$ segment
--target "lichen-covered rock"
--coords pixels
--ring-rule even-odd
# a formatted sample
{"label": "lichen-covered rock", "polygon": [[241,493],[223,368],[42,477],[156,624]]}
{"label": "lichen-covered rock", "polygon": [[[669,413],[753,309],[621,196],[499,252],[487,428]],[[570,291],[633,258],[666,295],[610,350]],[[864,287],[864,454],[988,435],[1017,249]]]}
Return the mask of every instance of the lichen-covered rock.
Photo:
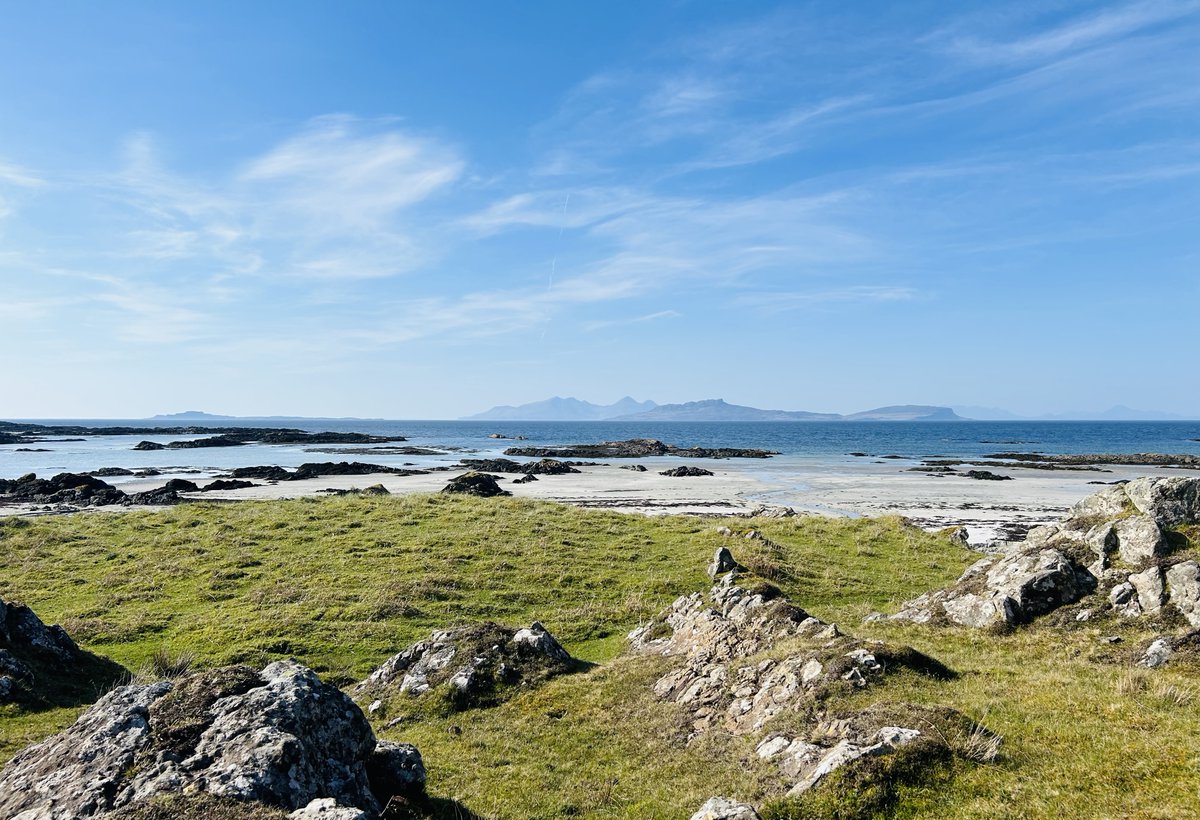
{"label": "lichen-covered rock", "polygon": [[1188,560],[1170,567],[1165,574],[1170,601],[1189,623],[1193,627],[1200,627],[1200,564],[1193,560]]}
{"label": "lichen-covered rock", "polygon": [[690,820],[760,820],[760,816],[751,806],[723,797],[714,797],[706,801],[700,809],[691,816]]}
{"label": "lichen-covered rock", "polygon": [[[356,698],[376,700],[391,694],[418,697],[440,686],[447,686],[452,706],[463,709],[492,702],[506,690],[514,687],[533,685],[574,668],[574,663],[569,654],[540,623],[534,622],[529,628],[517,629],[488,622],[477,625],[437,632],[388,659],[354,690]],[[376,712],[385,707],[382,699]]]}
{"label": "lichen-covered rock", "polygon": [[1141,515],[1117,521],[1111,525],[1111,530],[1114,535],[1121,560],[1132,566],[1138,567],[1167,552],[1167,542],[1161,529],[1153,517],[1146,515]]}
{"label": "lichen-covered rock", "polygon": [[1152,518],[1162,527],[1170,527],[1185,523],[1194,523],[1200,520],[1200,478],[1173,477],[1163,478],[1144,477],[1129,482],[1122,486],[1127,498],[1138,511]]}
{"label": "lichen-covered rock", "polygon": [[61,820],[94,817],[164,795],[196,793],[290,810],[305,809],[315,800],[324,799],[374,815],[381,806],[371,787],[369,769],[394,762],[389,756],[376,757],[376,739],[364,715],[350,699],[295,661],[280,661],[258,672],[240,666],[199,673],[179,680],[121,687],[100,700],[69,729],[20,753],[0,774],[0,816]]}
{"label": "lichen-covered rock", "polygon": [[906,603],[894,618],[922,623],[944,621],[975,627],[1021,623],[1078,600],[1096,590],[1108,600],[1098,610],[1127,618],[1158,614],[1170,599],[1193,626],[1200,626],[1200,565],[1185,560],[1172,566],[1171,550],[1179,537],[1168,530],[1181,524],[1200,523],[1200,478],[1140,478],[1124,484],[1109,486],[1077,503],[1063,521],[1030,529],[1025,542],[1003,556],[990,556],[970,568],[952,587],[930,592]]}
{"label": "lichen-covered rock", "polygon": [[892,618],[922,623],[944,619],[963,626],[982,627],[1022,623],[1065,604],[1073,603],[1095,587],[1095,578],[1063,553],[1051,548],[1034,549],[1001,556],[990,556],[969,567],[954,586],[926,594],[910,601]]}
{"label": "lichen-covered rock", "polygon": [[46,626],[29,607],[0,599],[0,703],[19,702],[29,705],[75,705],[85,698],[89,700],[99,694],[95,690],[111,684],[127,674],[119,665],[81,650],[62,627],[55,625]]}
{"label": "lichen-covered rock", "polygon": [[[844,636],[834,625],[821,622],[774,593],[766,595],[740,587],[734,571],[713,587],[707,598],[698,594],[679,598],[661,618],[634,631],[629,637],[635,651],[681,658],[681,663],[660,677],[653,686],[656,695],[686,708],[694,732],[721,731],[743,736],[764,731],[782,714],[818,714],[829,697],[871,686],[891,672],[907,669],[941,679],[953,674],[935,660],[908,648]],[[839,722],[838,729],[818,732],[816,726],[804,737],[774,735],[765,739],[757,748],[760,757],[774,761],[792,788],[802,791],[817,785],[830,771],[869,756],[891,753],[922,731],[877,721]],[[773,656],[750,663],[743,660],[773,650],[780,645],[786,647]]]}

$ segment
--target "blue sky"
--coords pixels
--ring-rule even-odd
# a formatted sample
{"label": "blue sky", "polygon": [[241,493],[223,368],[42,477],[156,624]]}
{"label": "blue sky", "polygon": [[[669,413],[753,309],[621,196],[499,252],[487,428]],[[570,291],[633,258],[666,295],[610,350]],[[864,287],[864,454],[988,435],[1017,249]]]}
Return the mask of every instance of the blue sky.
{"label": "blue sky", "polygon": [[192,408],[221,413],[447,417],[564,394],[607,403],[625,394],[666,402],[715,397],[762,407],[847,412],[887,403],[986,404],[1033,414],[1126,405],[1200,416],[1200,321],[1200,2],[1157,0],[1127,3],[352,3],[0,3],[0,341],[5,349],[0,417],[133,417]]}

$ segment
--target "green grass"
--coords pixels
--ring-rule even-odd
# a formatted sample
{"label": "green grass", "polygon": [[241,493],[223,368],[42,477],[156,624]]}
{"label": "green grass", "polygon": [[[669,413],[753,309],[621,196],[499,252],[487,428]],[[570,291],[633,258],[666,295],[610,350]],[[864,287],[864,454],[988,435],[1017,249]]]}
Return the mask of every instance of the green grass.
{"label": "green grass", "polygon": [[[1200,782],[1195,737],[1200,736],[1200,692],[1187,665],[1131,676],[1134,648],[1150,636],[1141,627],[1104,620],[1062,628],[1043,622],[1008,635],[882,622],[860,625],[861,617],[951,581],[978,556],[894,519],[859,520],[810,518],[734,522],[685,517],[648,518],[512,499],[476,499],[439,496],[351,497],[221,505],[187,505],[158,513],[134,512],[2,521],[0,529],[0,596],[29,604],[45,621],[62,623],[83,646],[135,670],[192,652],[196,668],[297,657],[340,686],[360,680],[388,656],[436,629],[488,620],[519,626],[540,619],[587,668],[518,694],[500,706],[404,722],[379,734],[419,745],[429,770],[429,791],[485,817],[686,817],[708,797],[721,792],[760,804],[782,797],[774,771],[753,756],[753,738],[732,739],[713,732],[688,742],[691,727],[681,709],[654,699],[649,689],[668,660],[622,656],[625,633],[679,595],[708,588],[704,566],[722,543],[807,611],[854,634],[914,646],[960,673],[948,682],[904,672],[836,704],[859,709],[881,699],[954,707],[1005,736],[1001,759],[990,766],[957,761],[938,779],[906,778],[888,798],[900,816],[1174,816],[1192,813]],[[0,708],[0,755],[6,756],[70,723],[79,709],[24,710]],[[761,530],[771,542],[724,539],[714,531],[719,524]],[[1115,647],[1097,640],[1108,633],[1124,636]]]}

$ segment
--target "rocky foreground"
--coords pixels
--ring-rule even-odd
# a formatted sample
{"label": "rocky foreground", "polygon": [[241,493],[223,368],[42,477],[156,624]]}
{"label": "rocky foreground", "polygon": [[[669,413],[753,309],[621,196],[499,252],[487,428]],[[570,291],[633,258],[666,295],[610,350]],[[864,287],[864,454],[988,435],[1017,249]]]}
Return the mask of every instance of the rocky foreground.
{"label": "rocky foreground", "polygon": [[[293,659],[258,668],[228,666],[157,681],[134,681],[106,693],[68,729],[21,752],[0,773],[0,817],[30,820],[107,817],[135,820],[164,817],[315,818],[346,820],[429,816],[434,809],[424,790],[426,768],[440,765],[408,744],[377,740],[371,723],[398,731],[424,715],[492,708],[518,693],[584,670],[540,623],[519,627],[483,622],[434,633],[388,658],[366,679],[342,692]],[[658,665],[646,693],[679,710],[686,745],[724,737],[714,748],[741,749],[775,773],[777,788],[803,817],[809,798],[884,801],[897,782],[920,783],[961,766],[987,765],[1003,752],[1003,740],[984,725],[937,701],[937,691],[957,674],[946,663],[909,647],[852,635],[807,611],[741,565],[734,552],[753,539],[761,551],[774,546],[760,534],[721,529],[724,542],[710,563],[711,589],[683,596],[628,635],[627,660],[652,659]],[[980,559],[954,585],[919,596],[890,617],[938,628],[1010,630],[1042,617],[1052,629],[1102,619],[1144,619],[1161,635],[1137,653],[1142,667],[1163,667],[1200,643],[1200,479],[1166,478],[1110,486],[1081,502],[1059,523],[1033,530],[1027,540]],[[96,673],[91,658],[60,628],[45,625],[27,607],[0,601],[0,698],[27,709],[57,680]],[[696,807],[695,819],[754,820],[760,810],[727,793]],[[895,700],[887,688],[894,677],[917,678],[933,697],[918,704]],[[110,664],[110,681],[124,673]]]}

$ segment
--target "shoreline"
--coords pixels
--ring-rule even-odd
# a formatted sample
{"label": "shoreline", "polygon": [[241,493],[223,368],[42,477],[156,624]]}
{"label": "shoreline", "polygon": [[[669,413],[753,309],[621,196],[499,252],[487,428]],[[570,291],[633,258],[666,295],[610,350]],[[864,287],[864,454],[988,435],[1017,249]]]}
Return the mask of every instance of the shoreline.
{"label": "shoreline", "polygon": [[[1106,484],[1141,476],[1200,475],[1196,470],[1130,466],[1094,471],[1012,470],[1013,480],[992,481],[909,472],[903,464],[833,464],[826,462],[733,465],[725,461],[704,463],[713,476],[675,477],[659,475],[659,471],[683,463],[680,459],[649,458],[579,467],[580,473],[538,476],[538,481],[515,485],[518,474],[498,475],[501,487],[517,497],[646,515],[746,516],[763,508],[789,508],[799,514],[851,517],[898,515],[927,530],[966,526],[970,543],[977,547],[996,541],[1022,540],[1028,528],[1055,521],[1077,502]],[[469,470],[440,470],[418,475],[373,474],[320,476],[308,479],[258,484],[250,488],[179,494],[189,501],[212,502],[265,501],[326,495],[325,490],[349,490],[381,485],[392,494],[437,493],[455,476]],[[0,516],[64,514],[92,510],[164,509],[151,506],[108,506],[47,510],[37,504],[0,505]],[[171,476],[127,479],[116,485],[129,493],[161,488]],[[620,468],[634,463],[647,467],[645,473]]]}

